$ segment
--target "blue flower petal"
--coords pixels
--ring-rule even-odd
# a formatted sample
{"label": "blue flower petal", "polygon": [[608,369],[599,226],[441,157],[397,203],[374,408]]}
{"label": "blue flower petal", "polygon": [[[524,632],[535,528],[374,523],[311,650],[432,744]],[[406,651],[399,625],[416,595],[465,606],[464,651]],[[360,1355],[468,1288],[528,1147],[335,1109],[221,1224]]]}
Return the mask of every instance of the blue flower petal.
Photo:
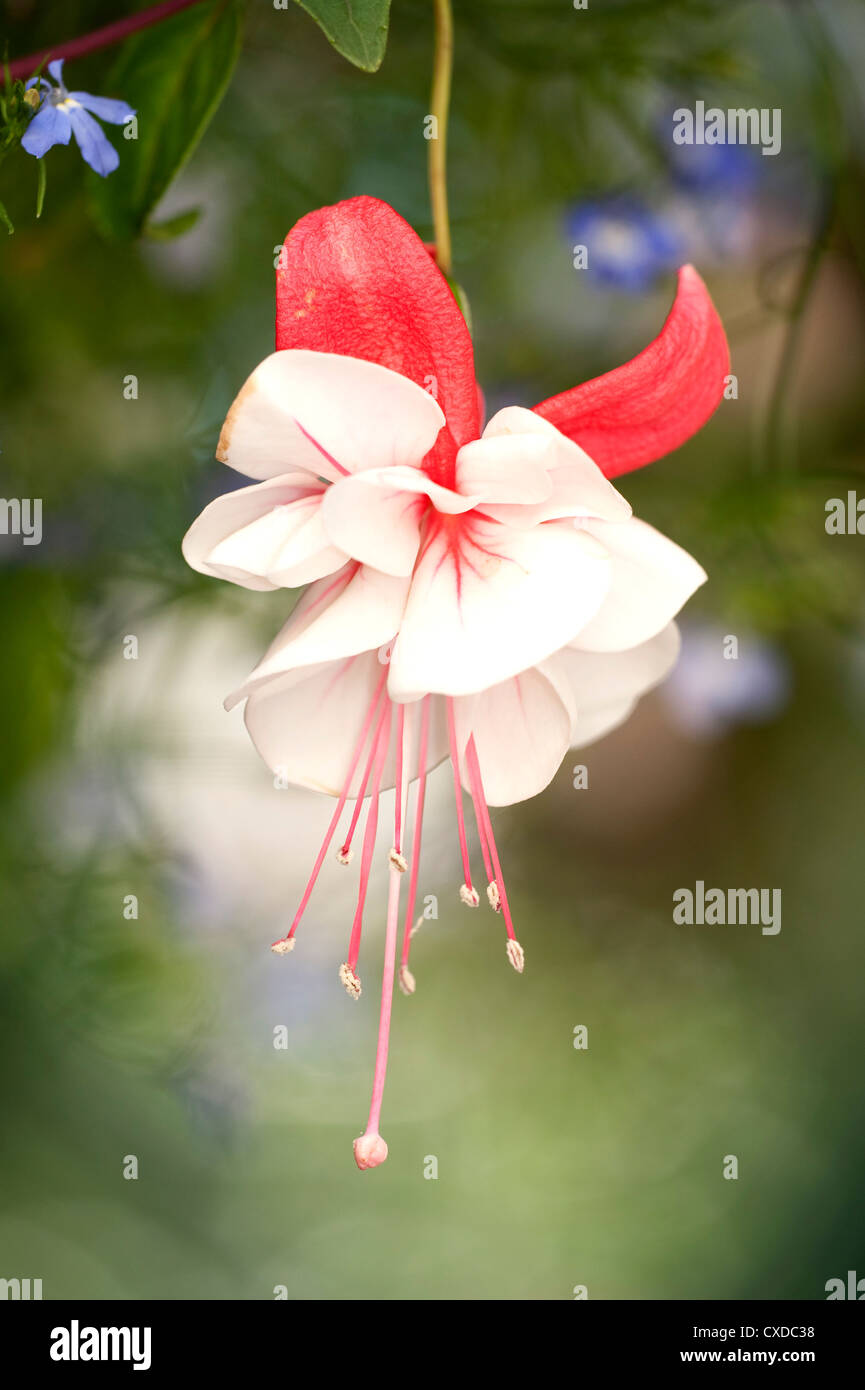
{"label": "blue flower petal", "polygon": [[119,155],[98,124],[81,106],[69,107],[69,116],[74,134],[84,160],[97,174],[104,177],[117,168],[119,161]]}
{"label": "blue flower petal", "polygon": [[49,103],[42,106],[30,122],[22,138],[21,143],[23,150],[40,159],[53,145],[70,143],[71,126],[68,114]]}
{"label": "blue flower petal", "polygon": [[65,59],[52,60],[48,65],[48,71],[53,79],[58,85],[62,85],[62,71]]}
{"label": "blue flower petal", "polygon": [[101,119],[110,123],[121,125],[137,112],[124,101],[93,96],[85,92],[76,92],[69,93],[79,104]]}
{"label": "blue flower petal", "polygon": [[34,76],[29,79],[25,85],[25,90],[29,90],[33,86],[37,85],[41,88],[52,90],[52,84],[42,76]]}

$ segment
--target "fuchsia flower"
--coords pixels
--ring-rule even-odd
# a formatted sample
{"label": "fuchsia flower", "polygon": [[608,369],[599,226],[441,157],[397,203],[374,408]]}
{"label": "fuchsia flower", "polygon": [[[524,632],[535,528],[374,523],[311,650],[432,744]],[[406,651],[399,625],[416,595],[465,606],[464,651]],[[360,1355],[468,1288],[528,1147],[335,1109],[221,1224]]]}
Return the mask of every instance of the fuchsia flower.
{"label": "fuchsia flower", "polygon": [[[488,808],[532,797],[550,782],[568,748],[599,738],[629,715],[639,696],[668,673],[679,653],[675,614],[706,576],[691,556],[639,519],[609,480],[676,448],[703,425],[721,398],[729,360],[723,330],[703,283],[691,267],[681,269],[675,303],[659,337],[630,363],[528,410],[509,406],[482,428],[470,335],[446,281],[413,230],[386,204],[359,197],[304,217],[288,236],[277,282],[277,350],[254,371],[231,408],[220,439],[217,457],[258,482],[212,502],[187,533],[183,551],[194,568],[258,590],[309,585],[264,658],[227,704],[246,699],[246,725],[263,759],[290,780],[337,797],[333,817],[291,928],[273,949],[288,952],[347,802],[355,804],[337,856],[348,864],[362,808],[366,802],[357,908],[341,979],[352,998],[361,996],[358,966],[364,908],[375,846],[381,792],[396,788],[379,1039],[369,1121],[354,1150],[359,1168],[377,1166],[388,1154],[379,1130],[398,942],[401,877],[410,867],[399,974],[404,993],[415,990],[409,965],[427,773],[448,756],[453,767],[464,904],[477,907],[462,797],[464,787],[473,806],[490,905],[504,916],[508,960],[523,969]],[[410,851],[405,833],[411,780],[416,781]]]}

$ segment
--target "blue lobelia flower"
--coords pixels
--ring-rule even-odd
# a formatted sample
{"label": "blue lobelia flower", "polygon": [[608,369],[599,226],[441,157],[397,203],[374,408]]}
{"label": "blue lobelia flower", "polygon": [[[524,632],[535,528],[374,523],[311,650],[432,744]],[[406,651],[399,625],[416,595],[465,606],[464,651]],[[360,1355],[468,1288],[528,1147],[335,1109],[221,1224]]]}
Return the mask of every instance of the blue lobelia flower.
{"label": "blue lobelia flower", "polygon": [[137,113],[124,101],[93,96],[85,92],[67,90],[62,79],[63,58],[48,63],[48,70],[56,86],[41,77],[31,79],[27,86],[39,85],[43,100],[21,140],[22,148],[39,159],[55,145],[68,143],[73,133],[84,160],[96,173],[104,177],[117,168],[119,161],[118,153],[92,115],[113,124],[122,124]]}
{"label": "blue lobelia flower", "polygon": [[680,265],[682,257],[681,239],[674,221],[652,210],[638,199],[620,195],[571,205],[567,219],[568,232],[574,241],[585,246],[588,253],[587,268],[591,279],[601,284],[637,294],[649,288],[660,274]]}

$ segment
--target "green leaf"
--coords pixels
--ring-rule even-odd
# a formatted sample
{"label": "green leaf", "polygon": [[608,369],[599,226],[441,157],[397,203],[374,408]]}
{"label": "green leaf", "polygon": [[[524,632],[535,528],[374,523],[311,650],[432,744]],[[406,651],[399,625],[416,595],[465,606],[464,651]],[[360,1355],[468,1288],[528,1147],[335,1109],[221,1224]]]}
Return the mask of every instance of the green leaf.
{"label": "green leaf", "polygon": [[0,220],[6,227],[10,235],[14,233],[14,227],[5,207],[1,201],[0,203]]}
{"label": "green leaf", "polygon": [[384,57],[387,41],[390,0],[296,0],[300,5],[315,19],[333,47],[351,62],[365,71],[374,72],[379,68]]}
{"label": "green leaf", "polygon": [[126,139],[126,127],[120,135],[120,168],[103,180],[94,175],[91,185],[91,205],[97,225],[108,237],[126,239],[143,234],[153,209],[196,146],[216,110],[230,80],[240,48],[242,0],[211,0],[194,6],[128,40],[111,75],[107,94],[125,99],[137,112],[137,139]]}
{"label": "green leaf", "polygon": [[145,228],[145,234],[151,239],[161,241],[172,240],[182,235],[198,222],[203,208],[195,207],[157,223],[149,222]]}

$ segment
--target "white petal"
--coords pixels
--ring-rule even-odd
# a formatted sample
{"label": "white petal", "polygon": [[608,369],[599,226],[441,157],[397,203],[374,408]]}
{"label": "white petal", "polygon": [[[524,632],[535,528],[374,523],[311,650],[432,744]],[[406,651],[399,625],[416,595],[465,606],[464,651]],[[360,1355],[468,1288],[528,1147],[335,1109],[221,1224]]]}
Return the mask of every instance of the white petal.
{"label": "white petal", "polygon": [[[551,781],[568,749],[575,710],[568,681],[559,668],[557,656],[479,694],[455,699],[454,710],[458,746],[462,751],[473,733],[487,804],[506,805],[537,795]],[[463,765],[461,775],[464,786],[471,791],[471,783]]]}
{"label": "white petal", "polygon": [[626,722],[636,707],[638,700],[624,700],[600,709],[585,711],[578,716],[572,743],[573,748],[584,748],[604,737]]}
{"label": "white petal", "polygon": [[554,466],[557,449],[556,440],[540,432],[533,434],[488,436],[461,446],[455,461],[457,490],[464,495],[473,495],[492,503],[531,504],[540,503],[550,496],[552,485],[546,469]]}
{"label": "white petal", "polygon": [[516,531],[471,513],[463,517],[439,518],[430,530],[413,577],[408,600],[392,656],[389,684],[393,698],[408,699],[430,690],[453,695],[469,694],[489,687],[538,663],[571,639],[600,607],[609,584],[609,561],[594,538],[566,523],[553,523],[527,531]]}
{"label": "white petal", "polygon": [[[248,697],[244,719],[256,749],[270,769],[289,782],[338,796],[345,786],[371,704],[385,668],[375,652],[297,670],[262,685]],[[431,709],[426,764],[428,771],[447,755],[447,733],[442,702],[438,700]],[[405,776],[413,779],[418,773],[417,758],[421,709],[420,703],[405,707]],[[394,711],[388,754],[383,768],[381,791],[394,786],[396,762],[396,719]],[[372,742],[374,722],[365,741],[347,793],[353,799],[358,793]]]}
{"label": "white petal", "polygon": [[433,397],[407,378],[377,364],[334,354],[288,349],[271,354],[252,373],[230,409],[219,440],[216,458],[250,477],[267,478],[299,467],[330,480],[364,469],[400,465],[419,466],[446,419]]}
{"label": "white petal", "polygon": [[318,493],[274,508],[224,539],[213,550],[208,558],[210,569],[229,575],[244,572],[262,574],[273,586],[296,587],[339,571],[349,557],[331,544],[322,524],[321,513],[322,493]]}
{"label": "white petal", "polygon": [[603,736],[627,718],[639,698],[650,689],[665,679],[676,663],[681,645],[677,625],[673,622],[647,642],[620,652],[598,652],[579,650],[573,645],[564,648],[555,658],[559,669],[564,672],[570,684],[576,711],[572,734],[573,746],[581,747]]}
{"label": "white petal", "polygon": [[224,541],[274,511],[288,506],[300,500],[318,496],[322,489],[306,472],[286,474],[259,484],[235,490],[216,499],[206,507],[189,529],[183,541],[182,550],[188,564],[199,572],[230,580],[250,589],[270,590],[278,586],[268,576],[260,554],[254,545],[236,553],[236,564],[226,560],[214,562],[214,553]]}
{"label": "white petal", "polygon": [[328,487],[323,508],[323,522],[330,540],[347,554],[388,574],[411,575],[419,544],[420,526],[426,508],[425,499],[429,498],[440,512],[452,514],[469,510],[478,498],[466,497],[432,482],[420,469],[396,467],[362,472]]}
{"label": "white petal", "polygon": [[351,563],[339,573],[310,585],[261,661],[243,685],[225,700],[226,708],[230,708],[261,685],[293,669],[360,654],[389,644],[399,625],[408,586],[407,580],[384,575],[367,567]]}
{"label": "white petal", "polygon": [[498,413],[489,423],[484,433],[484,439],[498,436],[524,442],[533,436],[536,441],[544,441],[547,451],[545,456],[551,487],[544,499],[494,498],[495,503],[514,501],[534,504],[517,507],[484,506],[483,510],[508,524],[526,527],[562,517],[591,516],[622,522],[631,516],[631,505],[613,486],[594,462],[580,447],[532,411],[510,406]]}
{"label": "white petal", "polygon": [[508,406],[498,411],[488,422],[483,433],[484,439],[504,435],[523,435],[540,434],[555,439],[564,437],[556,427],[532,410],[517,406]]}
{"label": "white petal", "polygon": [[578,634],[574,641],[582,650],[613,651],[629,648],[646,641],[664,628],[707,577],[703,569],[687,552],[643,521],[632,518],[621,524],[593,521],[583,522],[584,529],[600,541],[611,557],[612,569],[609,594],[597,615]]}

